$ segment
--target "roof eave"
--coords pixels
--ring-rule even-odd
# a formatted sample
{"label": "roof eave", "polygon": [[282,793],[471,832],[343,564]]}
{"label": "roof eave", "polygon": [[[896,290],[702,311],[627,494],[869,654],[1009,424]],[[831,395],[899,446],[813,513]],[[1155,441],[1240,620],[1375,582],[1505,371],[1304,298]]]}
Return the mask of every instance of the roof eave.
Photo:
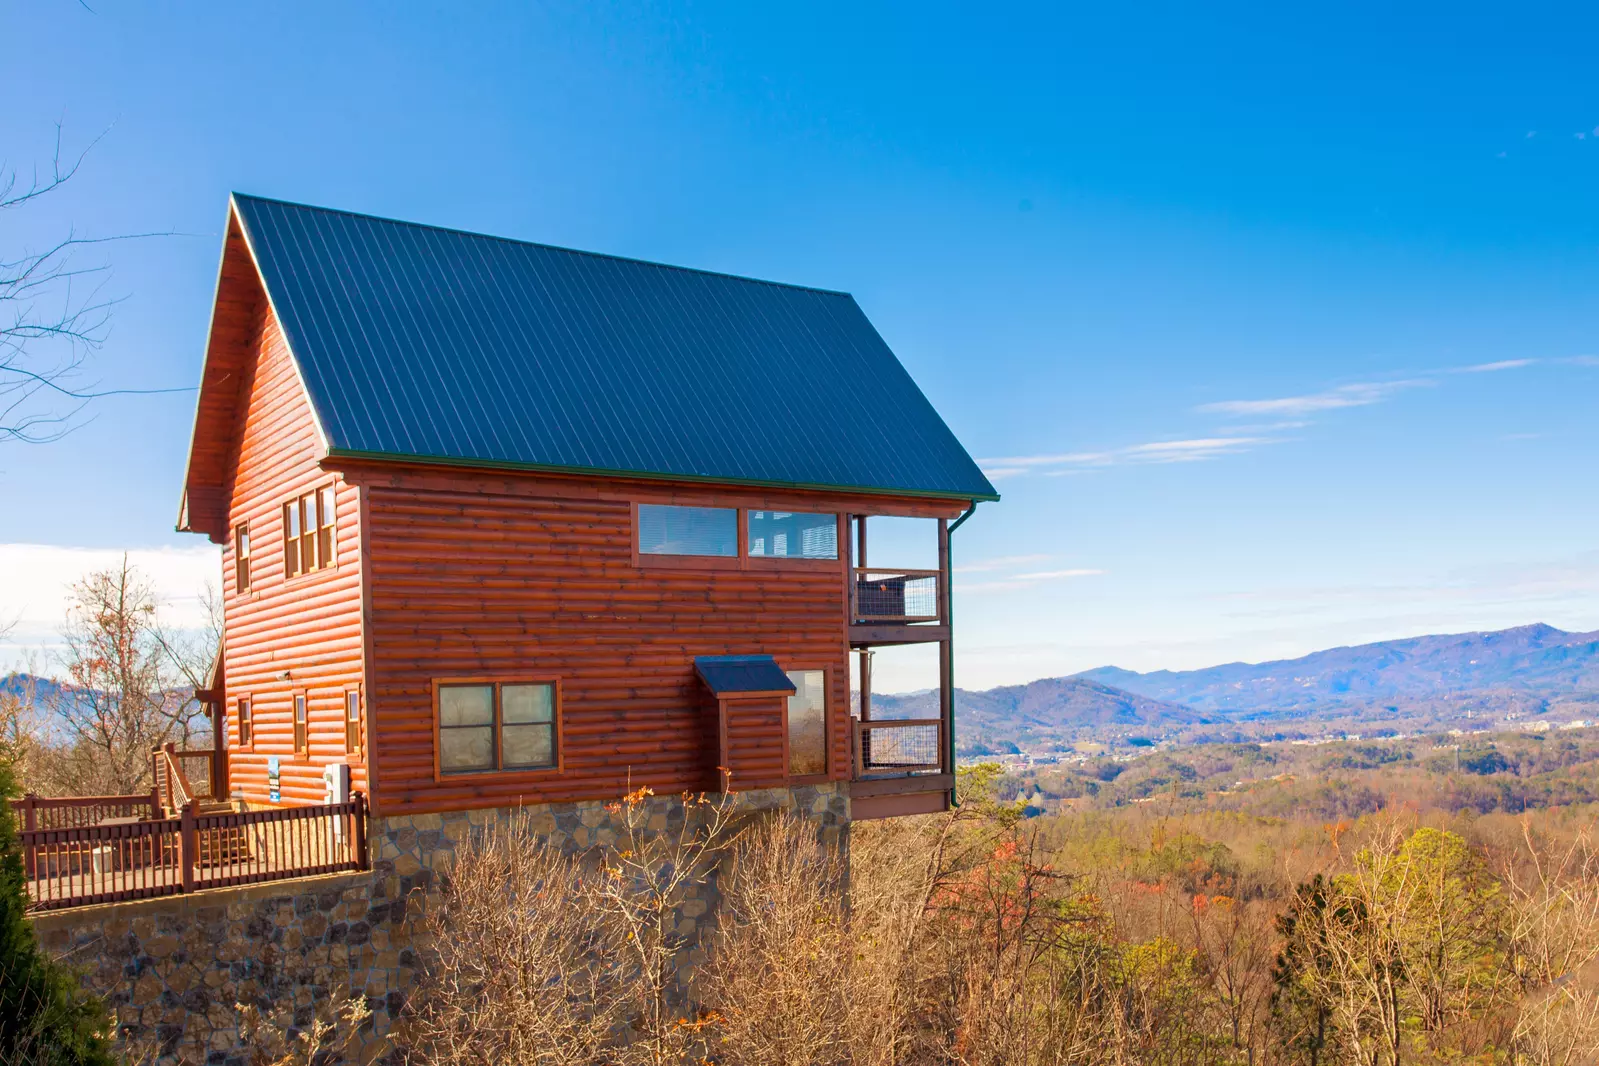
{"label": "roof eave", "polygon": [[910,498],[933,498],[952,501],[997,502],[1000,498],[996,492],[983,493],[953,490],[919,489],[812,483],[706,475],[566,466],[497,460],[416,455],[331,448],[326,457],[328,461],[340,460],[437,466],[471,469],[497,470],[610,478],[636,479],[745,487],[843,493]]}

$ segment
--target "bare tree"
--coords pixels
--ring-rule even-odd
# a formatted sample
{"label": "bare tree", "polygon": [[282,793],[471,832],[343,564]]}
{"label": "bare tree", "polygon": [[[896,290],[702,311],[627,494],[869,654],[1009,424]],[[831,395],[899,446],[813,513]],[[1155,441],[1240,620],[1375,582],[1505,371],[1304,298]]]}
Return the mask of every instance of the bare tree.
{"label": "bare tree", "polygon": [[170,741],[187,742],[194,732],[199,709],[173,670],[170,642],[160,635],[154,589],[124,557],[119,568],[92,573],[73,586],[65,638],[64,664],[67,682],[58,689],[49,706],[65,735],[68,750],[62,756],[68,763],[73,792],[107,794],[133,794],[149,787],[149,756],[151,748]]}
{"label": "bare tree", "polygon": [[728,864],[713,950],[703,982],[705,999],[717,1011],[716,1036],[723,1061],[742,1066],[820,1066],[850,1062],[849,1017],[854,989],[856,946],[848,933],[845,903],[845,870],[839,853],[819,842],[815,824],[787,814],[769,819],[747,833]]}

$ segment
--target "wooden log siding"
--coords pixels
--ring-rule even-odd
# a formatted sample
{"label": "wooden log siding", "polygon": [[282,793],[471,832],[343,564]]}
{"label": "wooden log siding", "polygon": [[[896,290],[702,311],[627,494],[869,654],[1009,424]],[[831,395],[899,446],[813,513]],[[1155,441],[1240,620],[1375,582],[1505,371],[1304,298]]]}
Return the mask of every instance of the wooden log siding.
{"label": "wooden log siding", "polygon": [[[496,493],[504,478],[462,473],[440,489],[390,483],[378,475],[366,486],[371,648],[368,713],[375,746],[376,808],[384,813],[449,810],[527,802],[612,798],[643,784],[662,792],[718,788],[717,703],[692,670],[696,655],[772,654],[781,665],[829,666],[828,733],[834,777],[845,778],[849,764],[847,728],[845,566],[693,570],[633,565],[632,503],[596,483],[587,498]],[[453,677],[500,677],[510,680],[532,674],[561,676],[564,771],[518,771],[454,779],[434,773],[432,682]],[[649,485],[628,494],[639,502],[675,502],[671,489]],[[709,494],[723,506],[751,506],[752,494]],[[844,512],[843,501],[808,500],[805,509]],[[781,702],[773,700],[772,717],[781,722]]]}
{"label": "wooden log siding", "polygon": [[[361,684],[363,639],[359,489],[318,464],[323,451],[311,411],[277,321],[263,299],[255,304],[256,323],[242,367],[227,494],[230,504],[226,528],[248,521],[252,537],[252,588],[241,595],[235,585],[232,536],[225,537],[222,567],[226,627],[225,660],[229,792],[241,792],[252,805],[268,803],[267,760],[279,757],[283,804],[321,803],[324,798],[323,767],[330,762],[350,762],[352,790],[372,789],[360,754],[346,754],[344,735],[344,693]],[[336,487],[336,566],[285,579],[282,504],[328,484]],[[307,694],[308,750],[304,756],[294,752],[292,716],[294,692]],[[253,742],[247,750],[239,747],[236,714],[240,696],[252,702]]]}

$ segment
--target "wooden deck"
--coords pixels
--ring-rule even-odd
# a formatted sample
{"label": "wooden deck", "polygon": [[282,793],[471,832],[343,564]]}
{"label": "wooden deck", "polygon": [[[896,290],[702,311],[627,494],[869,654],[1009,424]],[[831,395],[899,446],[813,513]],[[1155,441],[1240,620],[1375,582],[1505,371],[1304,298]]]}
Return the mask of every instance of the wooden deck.
{"label": "wooden deck", "polygon": [[[47,909],[160,896],[176,893],[367,868],[365,797],[356,792],[349,802],[242,812],[226,811],[200,813],[192,802],[171,817],[110,817],[94,823],[22,830],[21,839],[31,909]],[[33,797],[36,815],[53,801]]]}

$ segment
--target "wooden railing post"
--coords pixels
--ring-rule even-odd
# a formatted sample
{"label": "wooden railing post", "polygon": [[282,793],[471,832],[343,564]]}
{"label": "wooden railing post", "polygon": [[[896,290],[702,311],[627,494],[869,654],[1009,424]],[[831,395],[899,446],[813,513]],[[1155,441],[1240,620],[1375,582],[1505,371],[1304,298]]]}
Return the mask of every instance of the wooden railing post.
{"label": "wooden railing post", "polygon": [[354,857],[358,869],[368,869],[367,838],[367,812],[364,792],[357,791],[352,794],[354,827],[353,825]]}
{"label": "wooden railing post", "polygon": [[195,873],[197,842],[194,805],[192,801],[184,804],[180,814],[179,841],[179,860],[182,891],[186,893],[193,892],[195,887]]}
{"label": "wooden railing post", "polygon": [[[38,798],[35,793],[29,792],[24,797],[22,805],[22,827],[24,831],[36,830],[37,826],[37,806]],[[30,844],[24,844],[24,853],[25,875],[28,880],[33,880],[36,875],[36,861],[35,848]]]}

